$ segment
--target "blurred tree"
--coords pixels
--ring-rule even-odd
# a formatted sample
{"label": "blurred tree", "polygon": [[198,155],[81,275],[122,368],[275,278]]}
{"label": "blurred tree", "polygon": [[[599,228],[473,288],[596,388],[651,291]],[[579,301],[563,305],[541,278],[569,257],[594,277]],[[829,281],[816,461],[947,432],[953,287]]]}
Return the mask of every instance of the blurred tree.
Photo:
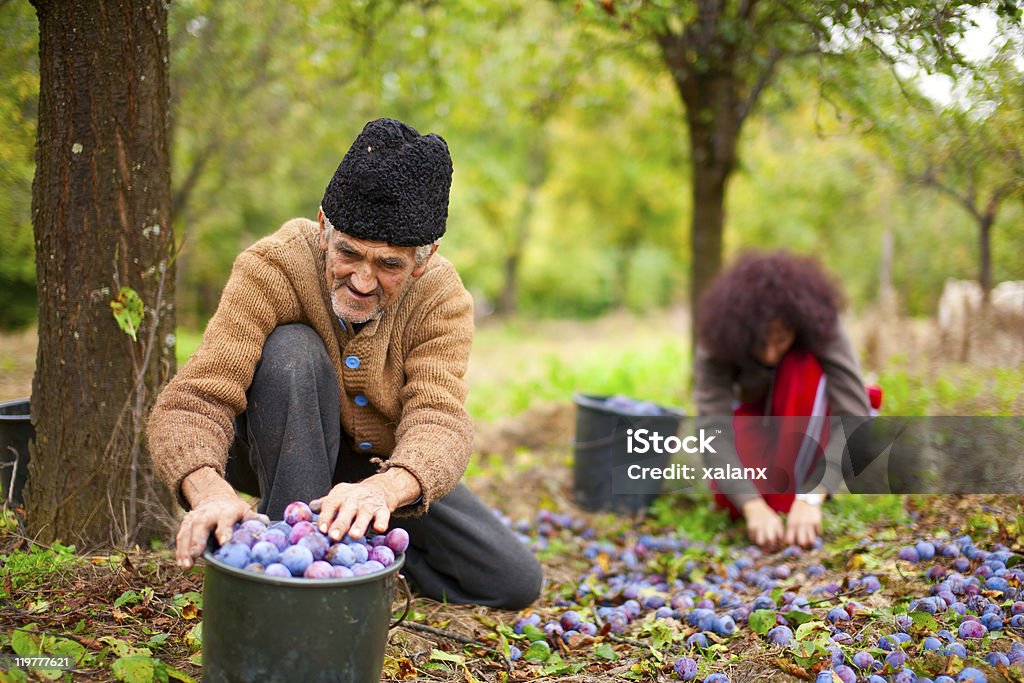
{"label": "blurred tree", "polygon": [[874,129],[884,138],[885,148],[894,164],[904,176],[948,197],[965,210],[975,224],[977,232],[977,278],[986,301],[993,284],[992,232],[1000,211],[1008,201],[1019,200],[1024,194],[1024,76],[1017,61],[1023,43],[1009,39],[987,63],[972,70],[952,101],[943,104],[932,101],[908,87],[904,110],[898,115],[881,118]]}
{"label": "blurred tree", "polygon": [[[28,525],[31,537],[47,543],[59,538],[86,546],[111,543],[130,544],[164,528],[171,501],[164,486],[157,481],[142,450],[142,427],[151,402],[174,368],[173,237],[171,226],[168,131],[167,10],[162,0],[124,0],[99,5],[88,0],[34,1],[39,23],[40,94],[37,145],[38,157],[32,200],[39,307],[39,342],[30,410],[37,435],[31,451],[27,497]],[[132,324],[118,323],[112,314],[114,299],[122,304]],[[123,288],[131,288],[142,299],[141,305]]]}
{"label": "blurred tree", "polygon": [[0,242],[0,290],[4,304],[0,309],[0,329],[23,326],[35,320],[37,308],[31,215],[31,185],[34,172],[34,149],[39,91],[38,52],[38,27],[31,5],[24,2],[8,2],[0,14],[0,72],[0,130],[4,131],[0,147],[0,222],[4,227],[4,238]]}
{"label": "blurred tree", "polygon": [[970,5],[995,4],[1002,7],[1006,2],[938,3],[928,0],[891,0],[875,3],[780,3],[755,0],[594,0],[574,5],[576,11],[611,34],[613,40],[635,43],[641,52],[653,42],[662,67],[668,69],[684,107],[690,145],[692,209],[691,234],[691,310],[696,313],[698,299],[722,265],[725,193],[740,156],[738,146],[743,125],[785,61],[812,55],[833,58],[866,44],[890,47],[906,53],[927,52],[935,64],[946,64],[952,51],[948,39],[969,24],[967,12]]}

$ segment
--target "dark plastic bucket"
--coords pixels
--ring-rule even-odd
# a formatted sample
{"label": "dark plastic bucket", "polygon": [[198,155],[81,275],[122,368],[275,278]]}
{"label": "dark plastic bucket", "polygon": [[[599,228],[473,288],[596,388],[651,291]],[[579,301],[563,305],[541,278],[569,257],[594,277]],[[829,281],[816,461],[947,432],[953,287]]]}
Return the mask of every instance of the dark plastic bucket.
{"label": "dark plastic bucket", "polygon": [[401,579],[398,573],[405,560],[401,554],[392,566],[377,574],[340,579],[317,579],[269,577],[237,569],[215,560],[209,550],[203,555],[206,561],[203,606],[203,682],[210,683],[374,683],[380,680],[395,593]]}
{"label": "dark plastic bucket", "polygon": [[29,441],[36,436],[30,418],[30,400],[26,398],[10,401],[0,402],[0,502],[8,502],[14,505],[23,504],[22,492],[28,475]]}
{"label": "dark plastic bucket", "polygon": [[[651,492],[651,483],[647,482],[643,493],[615,493],[613,485],[613,474],[617,468],[626,468],[632,460],[627,454],[627,432],[628,428],[645,429],[665,437],[678,434],[685,413],[676,409],[659,406],[664,415],[636,415],[608,408],[606,404],[607,397],[581,394],[575,394],[574,399],[576,407],[576,428],[574,448],[574,500],[579,506],[592,511],[615,511],[631,513],[645,511],[657,496],[657,491]],[[666,454],[655,458],[646,458],[644,463],[656,466],[668,466],[670,457]]]}

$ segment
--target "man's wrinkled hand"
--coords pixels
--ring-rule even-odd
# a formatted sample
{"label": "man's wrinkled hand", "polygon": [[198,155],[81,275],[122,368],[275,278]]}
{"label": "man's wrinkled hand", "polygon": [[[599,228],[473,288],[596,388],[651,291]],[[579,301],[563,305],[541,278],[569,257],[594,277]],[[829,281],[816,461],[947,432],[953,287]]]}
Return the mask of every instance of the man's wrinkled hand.
{"label": "man's wrinkled hand", "polygon": [[822,510],[820,505],[812,505],[796,499],[793,504],[787,517],[785,540],[786,544],[796,544],[806,548],[811,547],[817,537],[822,533]]}
{"label": "man's wrinkled hand", "polygon": [[742,511],[747,525],[747,532],[750,539],[764,550],[771,551],[778,548],[783,537],[784,529],[781,517],[762,499],[758,498],[743,505]]}
{"label": "man's wrinkled hand", "polygon": [[344,483],[335,485],[327,495],[310,502],[311,509],[319,513],[318,527],[322,533],[326,533],[334,541],[339,541],[346,533],[352,538],[357,539],[362,537],[370,527],[379,533],[387,531],[391,515],[395,506],[386,489],[380,485],[367,480],[356,484]]}
{"label": "man's wrinkled hand", "polygon": [[217,541],[222,545],[230,541],[235,523],[254,518],[269,524],[270,519],[253,511],[248,504],[236,495],[206,498],[183,517],[176,539],[176,562],[183,570],[193,566],[195,558],[202,554],[211,533],[215,533]]}

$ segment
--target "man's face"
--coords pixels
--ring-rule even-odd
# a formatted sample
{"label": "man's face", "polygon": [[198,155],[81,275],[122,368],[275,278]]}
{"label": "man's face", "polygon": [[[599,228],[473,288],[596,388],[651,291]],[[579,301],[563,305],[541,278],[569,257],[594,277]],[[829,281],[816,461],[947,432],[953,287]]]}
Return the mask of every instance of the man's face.
{"label": "man's face", "polygon": [[418,266],[415,262],[415,247],[397,247],[382,241],[361,240],[335,229],[327,235],[322,212],[319,217],[321,234],[320,246],[326,253],[326,278],[335,315],[348,323],[363,323],[376,318],[390,305],[424,272],[429,256]]}

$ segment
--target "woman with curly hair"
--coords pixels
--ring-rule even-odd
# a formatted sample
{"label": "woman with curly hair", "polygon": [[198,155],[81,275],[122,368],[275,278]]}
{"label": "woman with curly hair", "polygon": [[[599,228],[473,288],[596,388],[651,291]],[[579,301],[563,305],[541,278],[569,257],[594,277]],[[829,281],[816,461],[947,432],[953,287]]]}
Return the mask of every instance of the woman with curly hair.
{"label": "woman with curly hair", "polygon": [[834,452],[824,455],[829,443],[828,415],[869,415],[869,401],[856,356],[838,315],[844,302],[838,288],[815,261],[782,251],[746,253],[714,281],[702,298],[697,323],[698,346],[695,358],[695,401],[704,426],[717,418],[723,428],[715,464],[752,468],[745,472],[762,473],[762,478],[713,481],[717,502],[745,519],[750,539],[766,550],[777,548],[782,542],[810,547],[821,532],[821,503],[834,486],[822,480],[825,461],[837,461]]}

